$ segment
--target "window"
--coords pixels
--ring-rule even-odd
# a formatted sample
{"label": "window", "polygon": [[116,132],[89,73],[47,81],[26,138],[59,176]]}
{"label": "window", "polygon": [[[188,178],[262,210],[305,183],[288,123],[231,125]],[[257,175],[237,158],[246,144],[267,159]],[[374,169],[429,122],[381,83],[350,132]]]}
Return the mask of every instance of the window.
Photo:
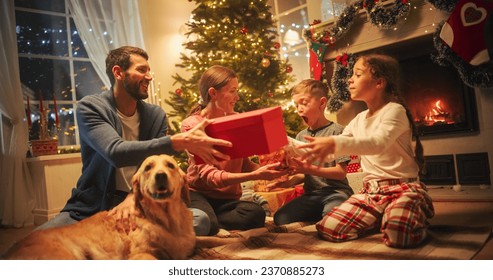
{"label": "window", "polygon": [[306,43],[301,36],[303,29],[308,28],[310,23],[308,17],[307,0],[269,0],[269,4],[274,18],[277,22],[281,46],[282,44],[281,55],[293,66],[293,74],[295,78],[294,85],[302,80],[310,77],[309,66],[309,54]]}
{"label": "window", "polygon": [[281,53],[284,59],[288,59],[292,66],[295,79],[294,83],[297,83],[306,78],[310,78],[309,61],[309,53],[306,42],[302,39],[303,30],[309,28],[309,25],[315,20],[327,21],[336,19],[346,7],[356,0],[268,0],[268,4],[272,7],[271,11],[274,17],[277,21],[278,28],[278,32],[280,36],[280,42],[282,46]]}
{"label": "window", "polygon": [[[15,0],[16,12],[16,27],[20,74],[24,95],[29,96],[31,125],[30,140],[39,139],[40,127],[40,104],[45,111],[49,135],[53,137],[58,137],[58,146],[70,146],[79,144],[75,114],[76,102],[85,96],[102,92],[106,88],[96,73],[89,59],[86,51],[72,17],[69,13],[65,0],[38,1],[20,0]],[[28,102],[26,97],[26,109]]]}

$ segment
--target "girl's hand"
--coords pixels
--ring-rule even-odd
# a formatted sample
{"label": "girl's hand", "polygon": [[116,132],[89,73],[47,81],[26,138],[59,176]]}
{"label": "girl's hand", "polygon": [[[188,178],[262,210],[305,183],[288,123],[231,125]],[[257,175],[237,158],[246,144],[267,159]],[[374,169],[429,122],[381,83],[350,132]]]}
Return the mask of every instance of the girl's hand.
{"label": "girl's hand", "polygon": [[301,173],[303,174],[308,173],[309,170],[311,166],[306,160],[301,160],[301,158],[290,158],[288,161],[289,171],[289,175],[292,175]]}
{"label": "girl's hand", "polygon": [[325,162],[330,161],[328,159],[334,157],[332,156],[335,151],[335,142],[333,138],[329,136],[327,137],[317,137],[303,136],[309,142],[298,147],[301,149],[307,149],[306,153],[301,156],[301,161],[306,160],[305,163],[306,165],[310,165],[316,162],[320,166]]}

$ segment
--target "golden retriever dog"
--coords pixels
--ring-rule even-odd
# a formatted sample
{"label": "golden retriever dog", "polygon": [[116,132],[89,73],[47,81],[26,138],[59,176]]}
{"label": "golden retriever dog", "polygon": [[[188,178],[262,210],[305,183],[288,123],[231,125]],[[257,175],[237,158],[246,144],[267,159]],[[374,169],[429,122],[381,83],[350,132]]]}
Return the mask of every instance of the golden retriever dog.
{"label": "golden retriever dog", "polygon": [[132,179],[133,189],[138,214],[135,221],[136,229],[126,232],[121,229],[121,222],[117,221],[115,215],[108,215],[108,211],[103,211],[74,224],[57,228],[35,231],[9,249],[3,258],[10,259],[153,259],[184,259],[192,254],[195,246],[195,234],[193,228],[192,214],[185,204],[190,201],[188,186],[185,181],[185,175],[173,158],[167,155],[149,156],[141,165]]}

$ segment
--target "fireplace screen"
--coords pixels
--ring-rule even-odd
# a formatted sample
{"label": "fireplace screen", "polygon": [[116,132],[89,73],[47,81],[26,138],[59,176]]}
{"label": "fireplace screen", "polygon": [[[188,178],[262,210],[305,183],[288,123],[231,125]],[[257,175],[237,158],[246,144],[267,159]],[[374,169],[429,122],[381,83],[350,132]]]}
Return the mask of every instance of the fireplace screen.
{"label": "fireplace screen", "polygon": [[474,90],[464,84],[454,68],[450,67],[444,67],[432,62],[429,53],[421,56],[410,58],[405,60],[401,60],[402,74],[401,72],[402,84],[402,88],[406,102],[422,135],[460,134],[465,133],[474,133],[478,132],[476,103],[475,101]]}

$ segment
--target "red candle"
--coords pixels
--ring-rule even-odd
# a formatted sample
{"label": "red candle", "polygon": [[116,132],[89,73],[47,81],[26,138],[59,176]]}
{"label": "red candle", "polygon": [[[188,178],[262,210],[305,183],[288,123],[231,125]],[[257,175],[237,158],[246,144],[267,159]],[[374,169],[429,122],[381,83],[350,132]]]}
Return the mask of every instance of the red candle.
{"label": "red candle", "polygon": [[40,92],[39,102],[39,106],[40,114],[43,114],[43,106],[42,93]]}
{"label": "red candle", "polygon": [[59,117],[57,107],[56,101],[55,94],[53,95],[54,107],[56,122],[56,126],[59,127]]}
{"label": "red candle", "polygon": [[28,125],[30,128],[32,124],[31,120],[31,116],[30,105],[29,96],[27,96],[27,119]]}

